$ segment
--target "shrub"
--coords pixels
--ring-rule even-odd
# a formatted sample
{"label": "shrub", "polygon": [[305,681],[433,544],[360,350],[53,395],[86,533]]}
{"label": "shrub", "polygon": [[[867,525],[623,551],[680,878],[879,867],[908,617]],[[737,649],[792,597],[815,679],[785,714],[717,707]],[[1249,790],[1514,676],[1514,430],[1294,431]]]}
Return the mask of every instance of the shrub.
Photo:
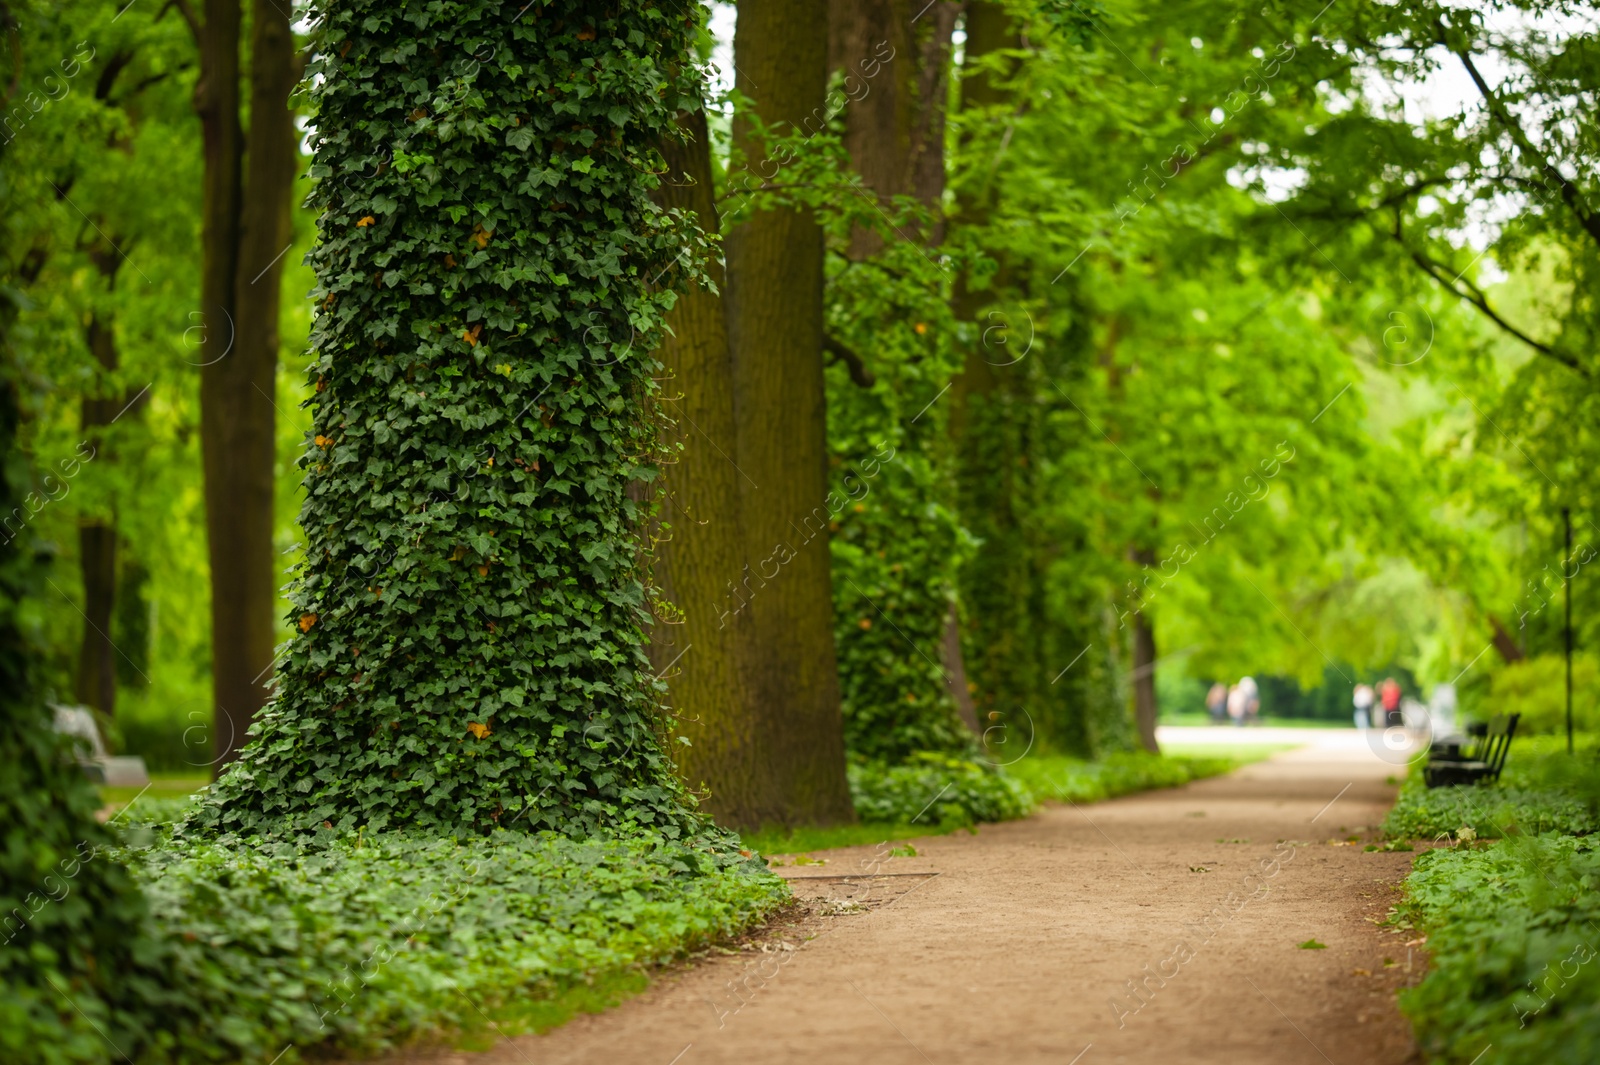
{"label": "shrub", "polygon": [[[393,833],[347,835],[318,846],[174,840],[153,820],[181,816],[188,800],[148,800],[138,803],[111,858],[127,864],[149,901],[149,916],[123,933],[145,944],[147,978],[114,1004],[118,1046],[140,1061],[272,1060],[290,1044],[324,1053],[363,1051],[494,1023],[512,1031],[560,1021],[563,997],[588,987],[614,985],[621,977],[745,928],[787,899],[787,888],[756,861],[704,842],[690,843],[649,834],[604,835],[582,842],[557,834],[502,831],[460,840]],[[59,1060],[112,1062],[117,1056],[98,1036],[84,1050]]]}
{"label": "shrub", "polygon": [[906,824],[919,823],[947,826],[1006,820],[1028,815],[1035,802],[1021,782],[991,767],[970,760],[933,752],[916,752],[899,766],[853,759],[848,768],[851,797],[862,821]]}
{"label": "shrub", "polygon": [[1391,839],[1432,839],[1468,826],[1476,838],[1498,838],[1510,830],[1523,834],[1559,833],[1586,834],[1596,830],[1600,785],[1589,770],[1592,754],[1570,759],[1559,744],[1547,740],[1516,743],[1498,785],[1467,785],[1428,789],[1424,783],[1419,762],[1408,776],[1397,801],[1385,819],[1383,830]]}
{"label": "shrub", "polygon": [[1194,780],[1229,772],[1239,764],[1227,758],[1201,758],[1157,755],[1142,751],[1112,753],[1093,763],[1060,756],[1036,756],[1024,759],[1007,768],[1039,799],[1079,803],[1090,803],[1150,789],[1181,786]]}
{"label": "shrub", "polygon": [[[1566,678],[1564,657],[1546,653],[1503,667],[1491,677],[1487,712],[1520,712],[1518,732],[1532,734],[1565,733],[1566,707]],[[1573,664],[1574,695],[1573,700],[1574,728],[1589,732],[1600,727],[1600,666],[1592,655],[1576,655]]]}
{"label": "shrub", "polygon": [[[39,695],[35,672],[41,656],[25,600],[36,595],[46,560],[29,529],[7,529],[0,545],[0,947],[0,1060],[54,1063],[96,1059],[109,1053],[100,1030],[122,1038],[125,1027],[107,1004],[131,992],[143,979],[147,945],[138,934],[145,903],[120,864],[102,854],[112,836],[95,818],[97,798],[75,763],[71,750],[51,726],[49,713]],[[19,412],[8,368],[0,368],[0,515],[39,505],[28,467],[13,447]]]}

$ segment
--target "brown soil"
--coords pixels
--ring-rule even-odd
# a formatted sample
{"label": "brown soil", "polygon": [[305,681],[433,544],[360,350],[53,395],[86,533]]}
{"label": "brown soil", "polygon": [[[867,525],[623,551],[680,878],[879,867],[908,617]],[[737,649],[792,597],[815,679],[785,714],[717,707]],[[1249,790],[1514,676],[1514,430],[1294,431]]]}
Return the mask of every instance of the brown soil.
{"label": "brown soil", "polygon": [[879,1065],[987,1062],[1109,1063],[1399,1063],[1417,1060],[1410,1032],[1395,1006],[1395,989],[1421,979],[1425,959],[1412,935],[1378,927],[1410,866],[1410,854],[1362,851],[1395,794],[1384,779],[1397,770],[1362,749],[1334,744],[1291,751],[1227,777],[1087,807],[1054,806],[1024,821],[915,842],[916,857],[889,857],[889,846],[818,852],[826,866],[784,866],[801,903],[727,955],[714,954],[662,976],[643,994],[604,1014],[582,1016],[545,1035],[507,1039],[486,1053],[438,1052],[404,1058],[438,1065],[559,1065],[594,1062],[648,1065],[869,1062]]}

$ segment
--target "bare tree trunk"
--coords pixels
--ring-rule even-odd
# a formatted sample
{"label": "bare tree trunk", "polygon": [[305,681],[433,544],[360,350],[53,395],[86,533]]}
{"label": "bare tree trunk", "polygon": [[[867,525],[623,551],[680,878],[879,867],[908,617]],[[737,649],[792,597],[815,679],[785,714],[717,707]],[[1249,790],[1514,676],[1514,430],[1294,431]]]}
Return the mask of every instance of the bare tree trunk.
{"label": "bare tree trunk", "polygon": [[[75,685],[76,700],[109,716],[115,715],[117,651],[112,636],[117,587],[117,532],[114,521],[98,517],[82,519],[79,529],[80,560],[84,597],[84,622]],[[82,427],[86,439],[90,440],[103,461],[110,456],[100,431],[117,417],[129,399],[115,395],[82,400]],[[112,323],[94,312],[85,330],[86,344],[104,376],[111,377],[119,367],[120,360]],[[89,254],[109,288],[114,286],[120,258],[108,247],[99,247]]]}
{"label": "bare tree trunk", "polygon": [[[823,232],[810,211],[784,207],[757,211],[728,237],[727,323],[734,359],[736,446],[744,504],[747,565],[728,604],[750,610],[756,656],[751,676],[753,698],[771,715],[773,751],[780,764],[786,822],[798,824],[847,822],[855,819],[846,784],[840,695],[833,635],[823,360]],[[756,101],[756,111],[767,125],[788,133],[823,108],[827,71],[827,0],[747,0],[739,8],[735,40],[738,89]],[[733,135],[752,167],[767,175],[774,164],[746,121],[738,121]]]}
{"label": "bare tree trunk", "polygon": [[[745,538],[735,446],[732,363],[722,297],[704,288],[683,293],[668,318],[669,333],[658,353],[667,373],[665,412],[676,424],[683,447],[677,462],[666,469],[664,519],[671,528],[655,548],[653,573],[663,595],[674,606],[677,617],[658,617],[648,644],[652,664],[667,680],[678,732],[693,745],[677,749],[678,772],[691,787],[706,786],[705,807],[719,823],[742,830],[786,819],[785,796],[770,752],[771,726],[762,703],[750,697],[746,679],[753,615],[728,603],[725,585],[744,576]],[[668,171],[656,199],[665,207],[694,211],[703,230],[714,235],[719,229],[705,112],[682,113],[679,120],[692,139],[662,145]],[[707,267],[719,290],[726,284],[720,263]]]}
{"label": "bare tree trunk", "polygon": [[942,649],[947,681],[961,721],[980,739],[984,730],[978,719],[975,702],[969,687],[961,647],[961,636],[958,606],[952,602],[947,615],[943,635]]}
{"label": "bare tree trunk", "polygon": [[75,688],[76,700],[109,716],[115,714],[116,678],[116,651],[110,635],[116,588],[116,529],[109,524],[91,519],[79,526],[79,537],[84,597],[84,623]]}
{"label": "bare tree trunk", "polygon": [[201,418],[212,595],[213,681],[216,721],[214,748],[219,765],[232,760],[266,695],[277,625],[274,610],[278,577],[273,548],[276,366],[281,270],[288,239],[288,211],[294,173],[294,134],[287,101],[297,73],[287,9],[272,0],[256,0],[252,8],[250,129],[247,141],[240,122],[239,89],[240,6],[237,0],[207,0],[199,33],[202,74],[195,95],[204,137],[205,187],[203,217]]}
{"label": "bare tree trunk", "polygon": [[[849,101],[845,113],[845,144],[863,184],[887,210],[894,196],[914,195],[927,207],[937,210],[944,187],[944,140],[951,38],[961,4],[940,0],[928,6],[908,0],[830,0],[830,68],[844,73],[842,91]],[[855,231],[848,254],[859,261],[882,251],[882,239],[870,230]],[[906,233],[907,237],[924,236],[929,245],[943,240],[942,222],[926,235]]]}
{"label": "bare tree trunk", "polygon": [[1144,614],[1137,610],[1132,613],[1134,702],[1135,718],[1142,745],[1150,753],[1161,753],[1156,737],[1158,710],[1155,683],[1156,646],[1152,627]]}

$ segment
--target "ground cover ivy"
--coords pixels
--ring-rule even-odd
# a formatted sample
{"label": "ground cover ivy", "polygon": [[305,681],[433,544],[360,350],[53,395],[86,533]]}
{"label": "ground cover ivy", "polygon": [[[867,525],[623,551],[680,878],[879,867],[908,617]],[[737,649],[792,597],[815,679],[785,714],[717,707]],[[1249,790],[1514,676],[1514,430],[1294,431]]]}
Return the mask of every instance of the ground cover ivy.
{"label": "ground cover ivy", "polygon": [[349,0],[320,5],[320,50],[309,71],[314,120],[311,204],[319,209],[312,367],[314,427],[302,458],[307,556],[290,589],[297,632],[284,654],[277,695],[253,728],[251,744],[196,815],[197,826],[218,833],[343,832],[401,826],[453,833],[507,826],[578,833],[636,825],[678,834],[688,816],[657,737],[652,683],[639,632],[645,597],[629,487],[652,477],[651,352],[677,283],[693,272],[706,243],[687,216],[662,213],[649,198],[661,167],[657,146],[679,108],[696,106],[698,71],[689,59],[698,24],[690,8],[641,0],[599,6],[572,0],[501,3],[490,0]]}
{"label": "ground cover ivy", "polygon": [[289,1045],[326,1051],[361,1051],[486,1027],[491,1019],[503,1028],[541,1026],[530,1005],[556,1003],[566,993],[637,972],[744,929],[787,899],[787,889],[756,861],[703,840],[689,843],[642,831],[577,840],[560,834],[500,830],[456,839],[395,833],[353,834],[317,846],[243,846],[225,841],[141,847],[135,830],[125,857],[150,900],[152,934],[170,955],[171,989],[187,1019],[161,1033],[161,1051],[174,1061],[271,1058]]}
{"label": "ground cover ivy", "polygon": [[1431,965],[1422,984],[1401,993],[1400,1006],[1415,1026],[1419,1043],[1430,1060],[1468,1063],[1492,1046],[1498,1059],[1513,1063],[1588,1062],[1600,1055],[1600,856],[1594,833],[1600,789],[1593,748],[1571,757],[1554,744],[1518,744],[1506,769],[1507,787],[1471,786],[1426,790],[1409,780],[1384,829],[1393,836],[1435,840],[1439,845],[1419,856],[1405,884],[1405,897],[1397,917],[1424,932]]}

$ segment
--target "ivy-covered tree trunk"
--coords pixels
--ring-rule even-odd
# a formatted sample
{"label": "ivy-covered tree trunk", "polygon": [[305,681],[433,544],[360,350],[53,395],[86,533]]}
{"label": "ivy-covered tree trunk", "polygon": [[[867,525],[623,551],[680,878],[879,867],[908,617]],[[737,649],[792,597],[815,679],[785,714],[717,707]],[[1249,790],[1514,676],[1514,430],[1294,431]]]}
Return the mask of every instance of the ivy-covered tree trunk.
{"label": "ivy-covered tree trunk", "polygon": [[630,483],[653,475],[655,435],[645,413],[658,363],[649,355],[674,296],[664,285],[681,254],[691,265],[706,246],[688,219],[664,216],[650,198],[663,162],[655,147],[698,97],[690,55],[696,20],[674,4],[627,0],[603,8],[577,0],[546,2],[336,0],[325,7],[312,93],[317,109],[313,203],[320,208],[313,344],[313,431],[303,458],[307,557],[291,589],[297,633],[251,742],[196,816],[215,830],[295,832],[407,826],[442,832],[551,828],[579,833],[628,824],[680,828],[690,820],[654,730],[654,689],[640,629],[646,604]]}
{"label": "ivy-covered tree trunk", "polygon": [[[655,544],[653,574],[671,608],[658,614],[648,642],[652,664],[666,680],[678,732],[692,744],[676,753],[680,776],[690,786],[710,789],[704,805],[720,824],[751,829],[786,819],[782,774],[771,758],[771,723],[765,706],[750,696],[746,678],[751,648],[751,614],[730,608],[726,585],[743,574],[745,547],[739,469],[734,454],[733,369],[721,292],[699,286],[685,293],[670,312],[660,354],[665,372],[663,412],[675,425],[680,451],[664,471],[663,538]],[[707,234],[719,231],[706,115],[702,108],[678,116],[687,140],[665,139],[662,149],[668,169],[656,198],[663,206],[691,211]],[[724,272],[714,259],[707,267],[708,281],[722,289]]]}
{"label": "ivy-covered tree trunk", "polygon": [[[945,430],[950,407],[936,398],[956,367],[946,309],[936,306],[945,281],[926,249],[942,238],[945,114],[952,32],[959,4],[911,4],[904,0],[832,1],[830,5],[830,66],[842,76],[828,110],[844,102],[844,144],[868,205],[843,250],[853,267],[835,275],[828,294],[832,341],[859,352],[873,379],[863,387],[863,374],[829,370],[829,408],[835,491],[844,499],[867,470],[876,470],[872,445],[887,442],[897,456],[867,479],[861,504],[843,510],[833,542],[836,644],[839,653],[847,745],[853,755],[898,762],[917,751],[969,752],[980,731],[960,649],[956,586],[965,544],[956,514],[954,468]],[[918,200],[927,218],[904,218],[907,195]],[[920,282],[904,283],[908,267]]]}
{"label": "ivy-covered tree trunk", "polygon": [[[753,696],[771,715],[773,749],[782,769],[785,822],[830,824],[854,819],[846,782],[830,576],[828,486],[823,364],[823,231],[810,211],[794,206],[763,206],[731,231],[727,244],[729,337],[733,348],[738,460],[745,503],[746,567],[734,576],[732,604],[749,611],[758,658],[752,671]],[[735,44],[738,89],[752,99],[761,121],[778,133],[794,132],[823,105],[827,74],[827,0],[749,0],[739,6]],[[780,160],[772,156],[747,119],[734,122],[734,144],[764,177]]]}
{"label": "ivy-covered tree trunk", "polygon": [[[999,266],[979,289],[970,276],[957,277],[952,301],[954,316],[968,324],[964,367],[951,388],[951,430],[958,456],[962,521],[983,544],[962,573],[962,597],[967,610],[963,645],[981,719],[1001,723],[1008,744],[1035,734],[1054,748],[1079,755],[1090,753],[1084,709],[1075,689],[1060,682],[1063,662],[1050,652],[1061,650],[1055,629],[1066,619],[1049,610],[1049,568],[1058,549],[1041,530],[1039,459],[1046,455],[1042,397],[1051,394],[1050,370],[1041,365],[1043,353],[1023,340],[1030,328],[1011,301],[1027,298],[1029,282],[1003,250],[994,254]],[[987,120],[1016,106],[1008,86],[977,62],[1022,44],[1016,24],[1002,4],[975,1],[967,7],[965,62],[972,68],[960,85],[966,141],[980,145],[979,159],[992,159]],[[993,219],[997,194],[989,164],[980,163],[958,184],[956,221],[965,240],[981,248]],[[1000,753],[1010,759],[1014,747]]]}

